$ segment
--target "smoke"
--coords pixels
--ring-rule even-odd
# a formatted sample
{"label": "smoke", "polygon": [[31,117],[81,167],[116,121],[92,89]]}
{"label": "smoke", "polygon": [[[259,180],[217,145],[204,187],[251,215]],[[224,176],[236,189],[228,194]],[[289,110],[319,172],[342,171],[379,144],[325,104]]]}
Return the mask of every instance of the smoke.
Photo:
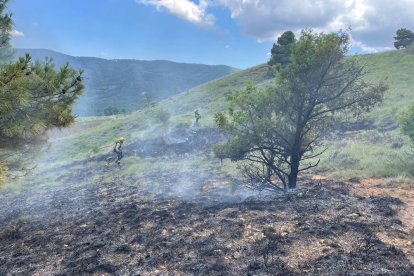
{"label": "smoke", "polygon": [[90,157],[76,158],[76,147],[84,147],[76,138],[84,132],[84,126],[90,122],[85,120],[69,129],[49,131],[49,145],[36,155],[37,167],[27,176],[5,186],[0,191],[0,199],[4,212],[0,215],[0,219],[4,225],[10,222],[17,217],[24,217],[35,223],[46,225],[54,221],[73,220],[93,210],[104,210],[105,206],[100,205],[102,201],[121,202],[125,201],[137,203],[151,201],[173,201],[177,200],[211,204],[231,202],[241,202],[251,197],[259,197],[257,193],[243,187],[240,180],[227,174],[222,168],[219,160],[214,158],[211,153],[211,146],[224,138],[217,129],[192,127],[184,125],[170,129],[159,124],[148,124],[140,130],[141,135],[147,139],[127,140],[124,146],[125,157],[120,167],[113,163],[108,164],[105,160],[110,149],[105,149]]}

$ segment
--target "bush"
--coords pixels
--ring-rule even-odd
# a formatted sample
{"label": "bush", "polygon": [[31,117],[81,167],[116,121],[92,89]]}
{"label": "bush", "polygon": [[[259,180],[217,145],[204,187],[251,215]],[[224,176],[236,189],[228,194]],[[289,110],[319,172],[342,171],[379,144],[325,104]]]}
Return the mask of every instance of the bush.
{"label": "bush", "polygon": [[213,152],[215,157],[220,159],[222,165],[223,162],[223,159],[228,158],[229,153],[225,144],[215,144],[213,147]]}
{"label": "bush", "polygon": [[163,109],[159,108],[158,108],[153,111],[154,117],[154,118],[160,122],[164,125],[167,124],[171,116],[171,114],[167,111]]}
{"label": "bush", "polygon": [[413,144],[414,142],[414,103],[412,103],[406,110],[399,114],[398,119],[399,124],[403,133],[409,137]]}
{"label": "bush", "polygon": [[109,106],[105,108],[103,112],[105,116],[109,116],[114,115],[121,113],[121,112],[118,108],[111,106]]}

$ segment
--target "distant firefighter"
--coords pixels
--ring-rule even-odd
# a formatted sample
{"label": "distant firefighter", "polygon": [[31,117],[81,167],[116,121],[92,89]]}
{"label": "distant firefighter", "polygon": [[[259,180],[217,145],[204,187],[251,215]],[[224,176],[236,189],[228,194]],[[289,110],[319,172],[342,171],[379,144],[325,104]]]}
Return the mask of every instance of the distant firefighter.
{"label": "distant firefighter", "polygon": [[195,120],[195,125],[199,125],[199,121],[201,118],[201,116],[197,108],[194,112]]}
{"label": "distant firefighter", "polygon": [[117,154],[117,159],[116,163],[119,164],[120,164],[120,161],[123,157],[122,146],[125,139],[123,138],[125,137],[119,137],[115,143],[114,147],[113,152]]}

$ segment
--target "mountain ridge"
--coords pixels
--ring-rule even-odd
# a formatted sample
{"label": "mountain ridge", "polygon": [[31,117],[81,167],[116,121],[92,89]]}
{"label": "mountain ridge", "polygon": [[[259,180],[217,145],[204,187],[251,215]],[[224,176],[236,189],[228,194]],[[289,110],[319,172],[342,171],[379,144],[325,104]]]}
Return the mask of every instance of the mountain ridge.
{"label": "mountain ridge", "polygon": [[80,116],[102,115],[105,108],[110,107],[114,107],[120,110],[133,111],[138,109],[144,105],[148,98],[142,97],[144,92],[151,97],[155,102],[187,90],[209,81],[219,78],[237,71],[238,69],[223,65],[210,65],[186,63],[164,60],[111,59],[107,59],[96,57],[77,57],[46,49],[29,49],[17,48],[15,51],[15,57],[22,56],[26,53],[30,54],[34,60],[44,61],[46,57],[52,58],[57,68],[68,61],[76,69],[81,68],[85,70],[85,93],[80,98],[74,108],[75,113]]}
{"label": "mountain ridge", "polygon": [[[245,69],[236,68],[228,65],[222,64],[207,64],[195,62],[176,61],[172,60],[162,59],[153,59],[145,60],[147,59],[127,58],[108,58],[92,56],[81,56],[66,54],[52,49],[42,48],[14,48],[15,52],[18,53],[16,56],[21,56],[26,52],[30,54],[32,54],[35,52],[41,52],[39,51],[49,52],[73,58],[81,58],[96,59],[110,61],[129,61],[152,62],[164,62],[180,64],[194,65],[217,66],[221,66],[230,67],[237,70],[243,70]],[[249,68],[244,68],[247,69]]]}

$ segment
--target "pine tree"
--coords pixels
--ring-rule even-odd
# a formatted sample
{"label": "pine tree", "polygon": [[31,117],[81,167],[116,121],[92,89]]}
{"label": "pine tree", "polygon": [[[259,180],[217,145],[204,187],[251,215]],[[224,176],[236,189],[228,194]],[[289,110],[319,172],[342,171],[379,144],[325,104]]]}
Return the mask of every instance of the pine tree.
{"label": "pine tree", "polygon": [[12,30],[12,21],[11,14],[7,13],[7,6],[8,0],[0,0],[0,61],[4,62],[5,61],[10,59],[12,55],[12,52],[10,48],[10,33]]}
{"label": "pine tree", "polygon": [[295,40],[295,36],[293,32],[291,31],[286,31],[278,38],[277,43],[278,44],[273,44],[273,46],[271,50],[271,57],[267,64],[271,66],[279,64],[279,65],[283,66],[287,65],[290,61],[292,46],[294,44]]}
{"label": "pine tree", "polygon": [[[73,123],[75,118],[72,112],[73,105],[84,89],[82,82],[82,70],[74,70],[67,64],[56,70],[51,60],[47,58],[45,62],[33,62],[28,54],[14,62],[7,61],[10,51],[10,33],[13,24],[11,14],[7,13],[7,6],[8,0],[0,0],[0,51],[2,60],[0,64],[0,149],[16,150],[22,145],[33,144],[46,138],[46,131],[55,127],[65,127]],[[0,173],[5,171],[6,158],[0,154]]]}
{"label": "pine tree", "polygon": [[394,45],[396,49],[404,49],[413,44],[414,40],[414,32],[404,28],[402,28],[397,30],[396,35],[394,38],[395,40]]}
{"label": "pine tree", "polygon": [[321,137],[327,131],[336,114],[343,112],[357,115],[363,112],[367,112],[382,101],[384,92],[389,88],[383,83],[374,84],[368,83],[363,78],[366,73],[365,67],[354,60],[345,59],[349,46],[349,36],[345,33],[315,34],[310,30],[304,30],[297,42],[293,44],[290,64],[281,68],[277,77],[276,85],[262,89],[249,85],[243,90],[234,92],[230,98],[231,107],[228,113],[217,113],[215,119],[218,126],[228,134],[229,140],[214,149],[216,154],[220,159],[227,157],[234,161],[242,161],[244,174],[253,188],[265,189],[292,188],[296,187],[298,174],[318,165],[318,156],[323,153]]}

